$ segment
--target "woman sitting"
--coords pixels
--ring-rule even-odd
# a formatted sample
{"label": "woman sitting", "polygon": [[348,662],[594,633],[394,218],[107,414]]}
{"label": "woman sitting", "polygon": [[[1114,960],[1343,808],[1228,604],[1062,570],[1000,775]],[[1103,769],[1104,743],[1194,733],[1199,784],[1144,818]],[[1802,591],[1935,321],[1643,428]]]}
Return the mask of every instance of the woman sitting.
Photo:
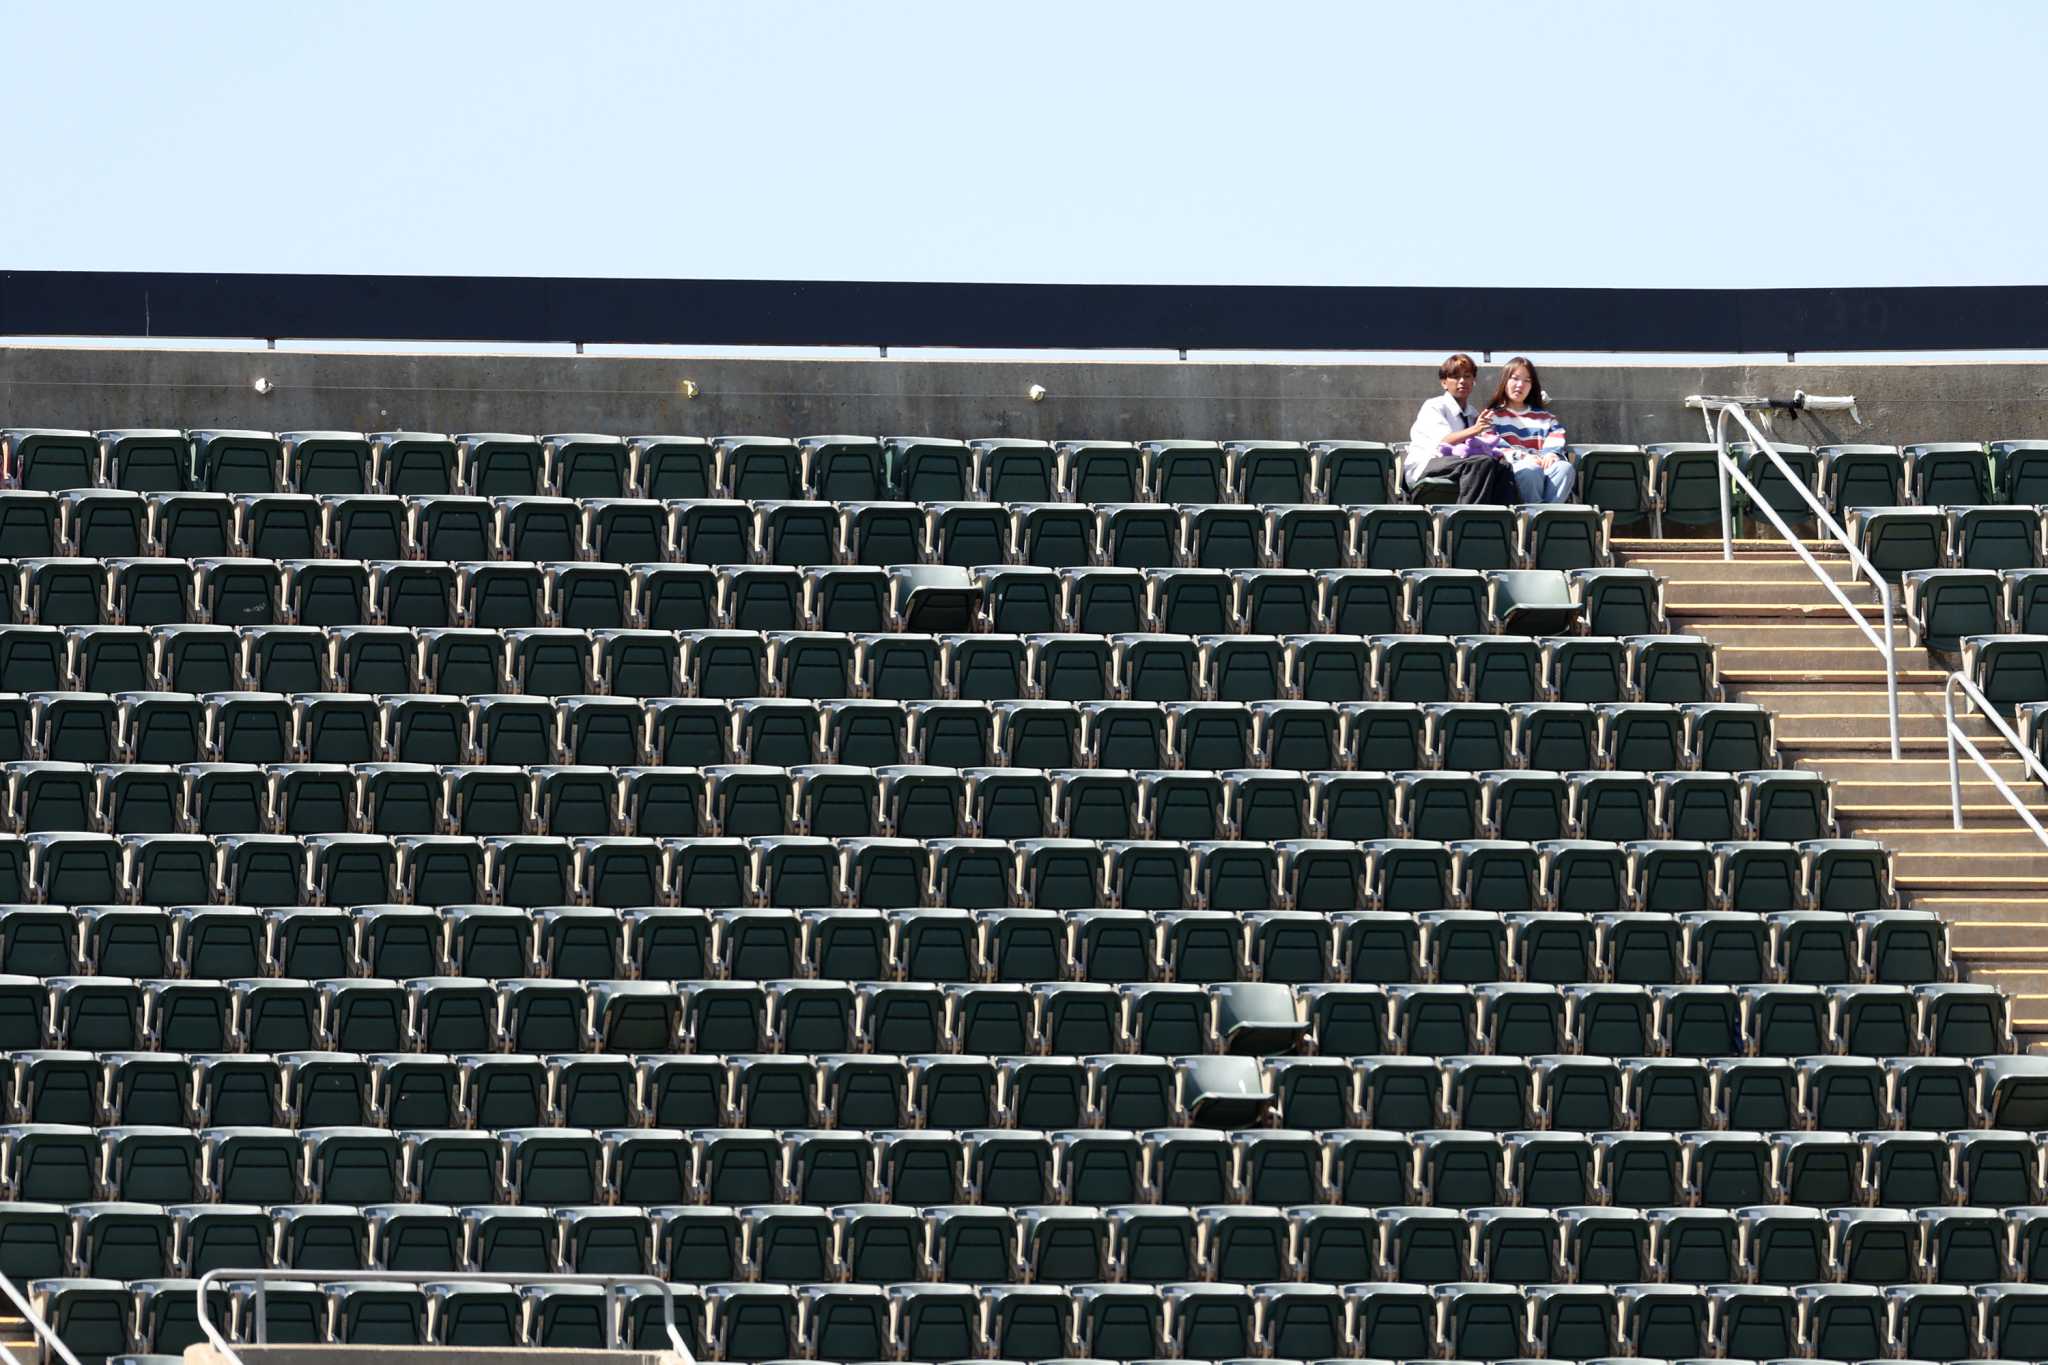
{"label": "woman sitting", "polygon": [[1576,472],[1566,453],[1566,430],[1557,416],[1535,405],[1544,396],[1536,368],[1527,358],[1518,356],[1507,361],[1499,383],[1482,417],[1491,419],[1491,430],[1507,458],[1521,503],[1556,503],[1570,501]]}

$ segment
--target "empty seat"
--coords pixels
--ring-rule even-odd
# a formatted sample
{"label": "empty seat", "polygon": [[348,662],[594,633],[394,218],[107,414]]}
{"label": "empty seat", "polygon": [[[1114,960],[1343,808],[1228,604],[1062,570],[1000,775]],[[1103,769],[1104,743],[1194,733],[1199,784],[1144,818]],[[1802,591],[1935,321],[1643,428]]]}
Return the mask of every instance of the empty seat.
{"label": "empty seat", "polygon": [[1850,510],[1847,521],[1860,549],[1880,574],[1895,581],[1905,572],[1942,567],[1948,551],[1948,522],[1944,510],[1935,507],[1865,506]]}

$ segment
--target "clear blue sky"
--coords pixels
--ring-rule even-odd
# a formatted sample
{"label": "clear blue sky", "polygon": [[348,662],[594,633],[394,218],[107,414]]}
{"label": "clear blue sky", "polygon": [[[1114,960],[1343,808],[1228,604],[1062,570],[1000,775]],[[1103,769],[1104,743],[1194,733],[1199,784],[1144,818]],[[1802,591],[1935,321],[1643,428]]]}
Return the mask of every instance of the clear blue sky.
{"label": "clear blue sky", "polygon": [[1729,286],[2041,282],[2048,179],[2035,173],[2048,4],[1875,0],[1864,3],[1133,3],[852,3],[447,2],[69,3],[5,0],[0,27],[9,72],[0,141],[8,208],[0,220],[0,267],[1142,282]]}

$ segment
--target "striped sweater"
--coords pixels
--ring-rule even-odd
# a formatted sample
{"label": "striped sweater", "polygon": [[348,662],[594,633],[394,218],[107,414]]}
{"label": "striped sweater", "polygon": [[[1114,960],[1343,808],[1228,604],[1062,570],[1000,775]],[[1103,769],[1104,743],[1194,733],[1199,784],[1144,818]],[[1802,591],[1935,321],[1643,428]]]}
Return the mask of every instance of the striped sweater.
{"label": "striped sweater", "polygon": [[1493,433],[1499,438],[1501,454],[1511,460],[1527,459],[1543,453],[1563,454],[1567,439],[1566,431],[1560,420],[1548,411],[1532,407],[1518,414],[1504,408],[1488,408],[1487,415],[1491,417]]}

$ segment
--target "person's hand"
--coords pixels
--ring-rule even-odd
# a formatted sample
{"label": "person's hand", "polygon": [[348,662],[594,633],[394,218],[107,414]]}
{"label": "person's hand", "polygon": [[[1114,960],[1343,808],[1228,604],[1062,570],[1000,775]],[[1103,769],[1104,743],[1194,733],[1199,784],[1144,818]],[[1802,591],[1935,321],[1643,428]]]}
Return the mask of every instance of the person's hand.
{"label": "person's hand", "polygon": [[1537,458],[1539,468],[1547,469],[1553,466],[1557,461],[1557,456],[1552,453],[1540,453]]}
{"label": "person's hand", "polygon": [[1491,409],[1480,413],[1478,418],[1472,430],[1475,434],[1489,431],[1493,428],[1494,421]]}

